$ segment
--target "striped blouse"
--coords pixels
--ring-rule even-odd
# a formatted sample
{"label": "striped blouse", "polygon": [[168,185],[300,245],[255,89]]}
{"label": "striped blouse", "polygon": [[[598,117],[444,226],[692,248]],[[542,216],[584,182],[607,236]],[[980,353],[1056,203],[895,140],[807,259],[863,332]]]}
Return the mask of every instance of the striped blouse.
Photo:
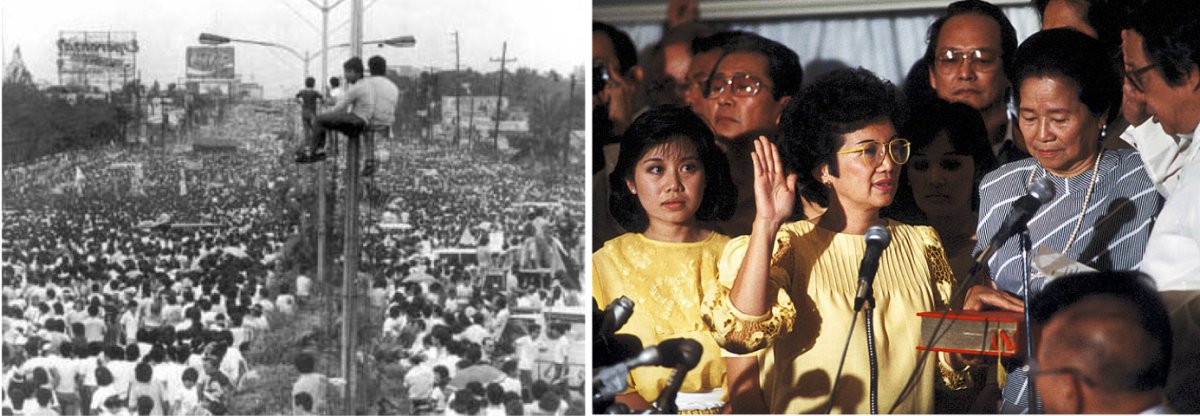
{"label": "striped blouse", "polygon": [[[1164,202],[1156,190],[1137,152],[1131,149],[1105,150],[1099,165],[1099,175],[1076,239],[1065,253],[1067,257],[1099,270],[1122,270],[1138,268],[1154,221]],[[1050,175],[1033,157],[1006,164],[985,176],[981,184],[979,218],[977,232],[979,238],[974,253],[979,253],[998,230],[1005,216],[1011,211],[1013,202],[1025,194],[1031,177],[1047,177],[1054,183],[1056,194],[1053,200],[1043,206],[1028,223],[1033,250],[1044,246],[1061,253],[1079,219],[1094,172],[1090,170],[1067,179]],[[988,262],[991,277],[1000,290],[1021,296],[1023,275],[1019,238],[1011,238]],[[1035,275],[1030,286],[1036,294],[1045,283],[1045,279]]]}

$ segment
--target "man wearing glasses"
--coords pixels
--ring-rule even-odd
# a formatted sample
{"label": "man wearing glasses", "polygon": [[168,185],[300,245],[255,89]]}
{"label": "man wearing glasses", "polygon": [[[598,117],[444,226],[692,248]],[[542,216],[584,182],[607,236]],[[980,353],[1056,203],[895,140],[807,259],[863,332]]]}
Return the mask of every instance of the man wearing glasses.
{"label": "man wearing glasses", "polygon": [[778,131],[778,121],[785,105],[799,91],[803,76],[803,71],[797,54],[780,43],[752,33],[739,33],[729,37],[721,47],[715,63],[702,79],[696,80],[701,97],[692,107],[713,129],[718,144],[725,152],[729,160],[731,175],[738,192],[738,203],[733,218],[719,224],[723,233],[732,236],[749,234],[755,213],[751,154],[754,149],[754,139],[763,135],[772,136]]}
{"label": "man wearing glasses", "polygon": [[[1193,353],[1200,349],[1200,323],[1194,311],[1200,310],[1200,256],[1200,177],[1200,146],[1195,141],[1196,134],[1200,133],[1200,2],[1179,0],[1151,0],[1133,13],[1130,29],[1123,33],[1122,49],[1124,56],[1125,92],[1144,98],[1147,111],[1166,134],[1159,140],[1170,140],[1166,145],[1173,147],[1168,160],[1173,168],[1164,173],[1178,180],[1167,182],[1167,199],[1150,235],[1140,270],[1153,277],[1172,314],[1176,337],[1175,349],[1191,359],[1177,359],[1172,363],[1167,393],[1172,403],[1183,413],[1200,412],[1200,390],[1195,388],[1195,382],[1200,376],[1200,364]],[[1149,171],[1157,170],[1148,163]]]}
{"label": "man wearing glasses", "polygon": [[1018,47],[1015,29],[1000,9],[985,1],[965,0],[948,5],[946,14],[935,21],[929,28],[928,45],[924,58],[929,68],[930,85],[941,99],[964,103],[981,112],[988,132],[988,138],[1000,164],[1022,159],[1029,156],[1007,110],[1012,57]]}

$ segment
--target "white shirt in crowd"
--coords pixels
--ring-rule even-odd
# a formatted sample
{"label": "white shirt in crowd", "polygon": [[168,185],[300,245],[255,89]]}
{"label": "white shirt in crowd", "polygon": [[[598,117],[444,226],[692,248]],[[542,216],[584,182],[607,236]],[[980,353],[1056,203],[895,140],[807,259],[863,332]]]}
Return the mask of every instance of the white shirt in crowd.
{"label": "white shirt in crowd", "polygon": [[293,314],[295,310],[295,299],[293,295],[287,294],[279,294],[276,299],[275,304],[278,311],[285,314]]}
{"label": "white shirt in crowd", "polygon": [[1167,166],[1179,166],[1175,177],[1164,179],[1165,188],[1170,194],[1158,216],[1149,238],[1140,270],[1150,275],[1156,282],[1158,291],[1185,290],[1200,290],[1200,202],[1200,151],[1200,147],[1194,141],[1195,134],[1200,134],[1200,124],[1193,133],[1176,135],[1178,147],[1171,149],[1168,142],[1167,152],[1174,151],[1179,154]]}
{"label": "white shirt in crowd", "polygon": [[299,274],[296,279],[295,288],[296,296],[303,298],[307,298],[311,295],[312,279],[304,274]]}
{"label": "white shirt in crowd", "polygon": [[538,346],[529,335],[523,335],[515,340],[514,344],[517,355],[518,363],[518,369],[532,371],[534,368],[534,362],[537,356],[538,350]]}
{"label": "white shirt in crowd", "polygon": [[54,391],[61,393],[77,393],[78,379],[80,378],[82,369],[80,364],[75,360],[62,357],[58,355],[52,355],[47,357],[47,361],[50,365],[58,374],[58,383]]}

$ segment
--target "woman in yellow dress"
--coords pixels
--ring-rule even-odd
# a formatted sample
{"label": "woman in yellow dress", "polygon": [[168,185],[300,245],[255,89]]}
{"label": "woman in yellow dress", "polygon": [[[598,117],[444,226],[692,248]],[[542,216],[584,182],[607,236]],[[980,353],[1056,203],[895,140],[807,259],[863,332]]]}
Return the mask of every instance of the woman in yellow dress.
{"label": "woman in yellow dress", "polygon": [[[880,210],[892,203],[901,167],[909,158],[908,142],[897,136],[894,124],[899,109],[892,86],[865,69],[835,71],[791,99],[781,118],[779,151],[767,138],[758,139],[754,155],[756,216],[751,235],[735,238],[726,247],[720,262],[720,286],[705,302],[706,317],[724,348],[736,354],[758,352],[757,362],[745,368],[729,367],[730,384],[738,386],[730,400],[736,413],[826,413],[839,362],[854,315],[858,268],[866,247],[863,235],[871,225],[886,226],[892,236],[890,246],[883,252],[874,284],[874,319],[879,368],[878,401],[881,413],[930,413],[933,409],[933,385],[937,364],[925,365],[911,394],[892,408],[919,358],[920,326],[916,313],[943,308],[954,280],[937,236],[931,228],[911,226],[880,217]],[[839,413],[869,413],[868,361],[863,324],[857,324],[832,411]],[[799,190],[809,199],[828,208],[820,217],[790,222]]]}
{"label": "woman in yellow dress", "polygon": [[[717,261],[728,238],[709,226],[708,221],[727,219],[733,213],[736,196],[725,157],[715,144],[712,133],[703,121],[688,109],[681,107],[658,107],[649,110],[634,121],[622,139],[616,168],[610,176],[611,194],[608,206],[615,219],[629,232],[607,242],[592,256],[593,296],[601,307],[624,295],[635,303],[634,313],[618,333],[635,335],[646,348],[672,338],[692,338],[700,343],[705,349],[699,364],[687,374],[676,403],[681,412],[714,413],[722,409],[725,372],[718,345],[701,319],[700,306],[704,293],[715,288],[717,281]],[[634,410],[648,409],[666,384],[671,368],[643,367],[631,371],[630,388],[616,398]]]}

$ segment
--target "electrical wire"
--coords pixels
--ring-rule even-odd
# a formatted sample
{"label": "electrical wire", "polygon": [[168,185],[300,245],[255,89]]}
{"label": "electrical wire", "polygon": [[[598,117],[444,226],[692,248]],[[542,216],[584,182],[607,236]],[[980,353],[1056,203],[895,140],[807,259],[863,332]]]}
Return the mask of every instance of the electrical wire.
{"label": "electrical wire", "polygon": [[834,379],[834,383],[831,391],[828,406],[825,413],[830,414],[835,404],[837,391],[847,355],[859,314],[855,312],[852,322],[846,341],[844,345],[843,351],[837,372]]}

